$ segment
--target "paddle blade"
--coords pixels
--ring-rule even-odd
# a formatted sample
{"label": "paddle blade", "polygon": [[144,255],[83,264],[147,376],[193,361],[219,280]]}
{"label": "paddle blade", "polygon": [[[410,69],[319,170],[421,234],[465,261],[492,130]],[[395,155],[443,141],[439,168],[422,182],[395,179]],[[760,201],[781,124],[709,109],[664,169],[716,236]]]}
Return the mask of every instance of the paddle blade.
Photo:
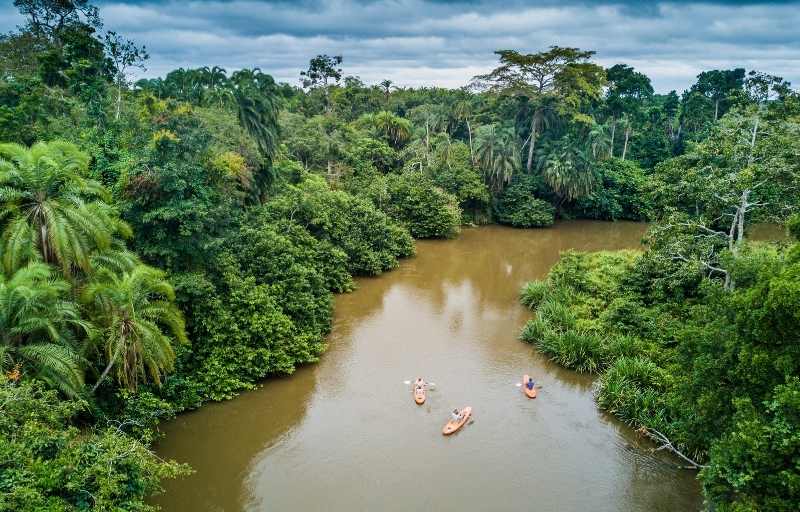
{"label": "paddle blade", "polygon": [[411,383],[411,381],[409,380],[405,380],[402,382],[406,385],[410,385]]}

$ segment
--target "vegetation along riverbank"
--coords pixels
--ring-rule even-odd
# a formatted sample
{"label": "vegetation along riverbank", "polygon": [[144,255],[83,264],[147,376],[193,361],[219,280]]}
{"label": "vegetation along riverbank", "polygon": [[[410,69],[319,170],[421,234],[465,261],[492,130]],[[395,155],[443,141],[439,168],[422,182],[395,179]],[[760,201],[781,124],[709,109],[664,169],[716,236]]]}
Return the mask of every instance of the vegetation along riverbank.
{"label": "vegetation along riverbank", "polygon": [[462,225],[499,223],[521,228],[544,228],[563,218],[652,221],[643,252],[566,253],[544,281],[528,284],[521,300],[537,312],[521,336],[565,367],[598,374],[597,404],[650,435],[663,436],[700,471],[707,502],[718,511],[794,510],[800,498],[800,248],[793,242],[757,243],[747,240],[753,222],[786,223],[797,238],[800,173],[800,97],[783,79],[756,70],[707,70],[687,91],[656,95],[648,77],[625,64],[602,68],[591,51],[556,46],[531,54],[498,50],[498,65],[460,89],[394,87],[390,80],[372,85],[346,73],[346,57],[317,55],[300,75],[302,87],[276,81],[257,67],[230,72],[217,66],[174,70],[160,78],[130,81],[131,72],[147,65],[147,49],[103,28],[99,11],[85,2],[15,1],[27,22],[0,40],[0,510],[148,510],[162,480],[191,472],[189,467],[156,457],[150,449],[160,422],[212,401],[229,399],[264,380],[320,359],[331,324],[333,294],[354,290],[353,276],[374,276],[391,270],[415,252],[414,239],[458,237]]}

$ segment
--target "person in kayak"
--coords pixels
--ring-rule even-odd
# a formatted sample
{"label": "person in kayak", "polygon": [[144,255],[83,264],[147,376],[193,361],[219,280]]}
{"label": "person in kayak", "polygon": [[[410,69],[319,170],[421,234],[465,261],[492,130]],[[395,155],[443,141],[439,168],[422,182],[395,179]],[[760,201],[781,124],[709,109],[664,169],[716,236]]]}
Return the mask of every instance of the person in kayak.
{"label": "person in kayak", "polygon": [[534,389],[535,383],[534,381],[530,376],[528,380],[525,384],[527,388],[527,389],[532,390]]}
{"label": "person in kayak", "polygon": [[461,420],[462,416],[460,411],[456,407],[451,414],[451,421],[457,423]]}
{"label": "person in kayak", "polygon": [[425,384],[424,380],[422,378],[418,377],[415,382],[415,390],[419,390],[424,388]]}

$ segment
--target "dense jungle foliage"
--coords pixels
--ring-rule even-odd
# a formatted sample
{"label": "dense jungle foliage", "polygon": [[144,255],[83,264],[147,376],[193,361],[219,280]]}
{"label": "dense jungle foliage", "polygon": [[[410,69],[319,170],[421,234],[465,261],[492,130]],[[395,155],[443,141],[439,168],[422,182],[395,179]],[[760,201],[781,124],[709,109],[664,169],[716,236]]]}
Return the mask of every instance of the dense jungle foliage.
{"label": "dense jungle foliage", "polygon": [[[521,301],[536,312],[520,335],[559,364],[578,371],[600,374],[594,389],[598,405],[633,426],[665,448],[674,452],[688,468],[698,469],[708,504],[721,511],[792,511],[800,501],[800,339],[800,214],[786,219],[788,212],[798,212],[800,177],[800,117],[782,111],[787,105],[772,103],[761,112],[729,113],[719,121],[709,138],[680,157],[660,163],[649,178],[646,204],[659,205],[662,211],[646,236],[646,252],[565,252],[544,281],[530,281],[521,291]],[[794,239],[772,242],[748,240],[752,220],[785,221]]]}
{"label": "dense jungle foliage", "polygon": [[797,95],[780,77],[740,69],[705,71],[685,93],[655,94],[648,77],[621,63],[606,69],[592,62],[593,52],[556,46],[535,55],[499,50],[500,66],[460,89],[394,87],[389,80],[373,86],[343,72],[343,57],[314,56],[297,86],[277,82],[257,68],[228,72],[220,67],[177,69],[160,78],[130,81],[148,59],[145,49],[113,32],[103,32],[100,12],[86,1],[14,0],[28,23],[0,41],[0,510],[151,510],[146,498],[159,490],[159,481],[190,471],[149,452],[159,421],[212,400],[222,400],[320,358],[331,323],[332,295],[354,289],[354,276],[380,275],[414,253],[414,238],[456,237],[463,225],[496,222],[522,228],[550,226],[559,218],[655,220],[645,253],[567,255],[545,282],[528,285],[522,299],[538,313],[522,336],[568,367],[601,373],[598,403],[633,424],[660,431],[701,464],[706,496],[720,510],[789,510],[798,498],[800,391],[797,348],[798,275],[796,246],[749,243],[745,237],[753,221],[784,222],[797,205],[800,108]]}

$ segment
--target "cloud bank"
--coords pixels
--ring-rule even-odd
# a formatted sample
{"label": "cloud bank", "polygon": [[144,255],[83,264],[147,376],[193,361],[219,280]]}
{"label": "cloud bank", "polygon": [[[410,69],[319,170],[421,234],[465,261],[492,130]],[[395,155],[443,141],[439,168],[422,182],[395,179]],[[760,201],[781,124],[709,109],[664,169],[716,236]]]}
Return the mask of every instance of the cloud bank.
{"label": "cloud bank", "polygon": [[[464,85],[473,75],[490,70],[496,63],[494,49],[514,49],[533,52],[555,45],[597,50],[596,61],[607,66],[624,61],[650,76],[657,91],[685,90],[701,70],[737,67],[767,71],[800,85],[800,5],[796,2],[597,2],[531,2],[480,0],[445,1],[401,0],[336,0],[280,1],[252,0],[208,1],[129,1],[98,2],[107,29],[114,30],[146,46],[151,56],[145,76],[161,76],[173,68],[221,65],[229,70],[257,66],[284,82],[297,83],[298,74],[316,53],[343,54],[345,73],[372,83],[388,78],[400,85],[432,85],[454,87]],[[9,30],[23,21],[11,7],[0,7],[0,29]]]}

